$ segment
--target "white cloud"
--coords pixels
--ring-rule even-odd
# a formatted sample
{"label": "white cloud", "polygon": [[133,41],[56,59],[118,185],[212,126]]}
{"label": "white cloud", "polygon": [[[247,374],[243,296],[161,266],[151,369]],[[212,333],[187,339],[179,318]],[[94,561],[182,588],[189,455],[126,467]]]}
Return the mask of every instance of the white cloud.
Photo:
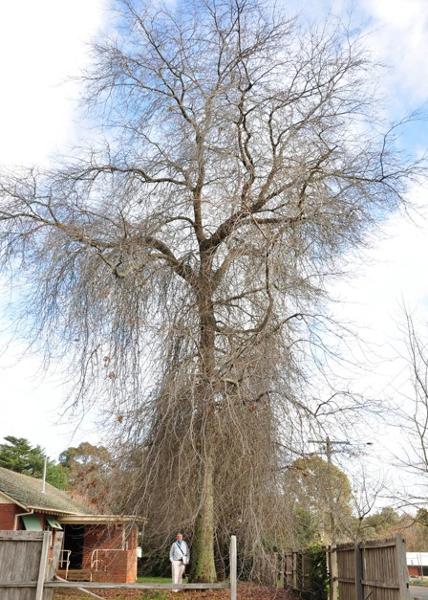
{"label": "white cloud", "polygon": [[428,95],[428,63],[426,59],[426,50],[428,46],[428,2],[424,0],[362,0],[361,5],[371,18],[370,27],[372,32],[368,39],[373,54],[376,59],[391,67],[389,72],[384,73],[384,83],[388,85],[391,100],[394,104],[399,100],[408,105],[426,102]]}
{"label": "white cloud", "polygon": [[2,401],[1,402],[0,440],[7,435],[26,438],[33,444],[42,446],[51,458],[57,458],[60,452],[72,445],[77,445],[83,440],[97,443],[100,438],[92,414],[84,415],[80,413],[74,416],[69,412],[63,415],[64,403],[69,388],[64,382],[64,376],[59,372],[55,374],[52,369],[46,372],[40,357],[25,353],[22,344],[15,342],[7,346],[7,351],[0,356],[0,365],[1,381],[0,388]]}
{"label": "white cloud", "polygon": [[[428,227],[427,192],[423,186],[414,186],[408,193],[408,204],[421,207],[425,203],[425,210],[408,214],[404,209],[395,213],[373,233],[369,248],[358,254],[358,258],[351,259],[347,267],[349,277],[332,287],[332,293],[338,301],[335,309],[339,318],[356,327],[368,344],[373,346],[373,351],[378,353],[380,359],[387,359],[386,370],[382,378],[378,368],[374,374],[383,390],[389,383],[384,378],[390,376],[391,382],[397,374],[390,362],[390,357],[397,354],[397,349],[403,344],[403,333],[402,328],[404,320],[403,308],[404,304],[410,311],[417,311],[428,323],[428,282],[423,275],[426,270],[426,257],[428,253]],[[373,374],[369,380],[373,384]]]}
{"label": "white cloud", "polygon": [[38,163],[46,161],[49,155],[63,146],[73,135],[73,113],[78,84],[70,82],[70,78],[77,75],[88,62],[88,43],[101,24],[105,0],[74,0],[70,2],[66,0],[21,0],[16,2],[6,1],[0,3],[0,78],[2,91],[0,95],[0,163]]}

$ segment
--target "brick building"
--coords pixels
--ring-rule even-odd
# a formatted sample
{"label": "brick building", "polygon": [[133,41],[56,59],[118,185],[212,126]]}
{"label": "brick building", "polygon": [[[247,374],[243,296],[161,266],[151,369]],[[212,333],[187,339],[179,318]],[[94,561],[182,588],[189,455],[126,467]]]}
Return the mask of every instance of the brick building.
{"label": "brick building", "polygon": [[424,577],[428,576],[428,552],[407,552],[406,555],[408,572],[411,577]]}
{"label": "brick building", "polygon": [[64,536],[60,576],[72,579],[126,583],[135,582],[137,573],[137,536],[136,518],[129,516],[95,514],[86,506],[66,493],[46,483],[44,488],[41,480],[11,471],[0,467],[0,530],[41,530],[64,531]]}

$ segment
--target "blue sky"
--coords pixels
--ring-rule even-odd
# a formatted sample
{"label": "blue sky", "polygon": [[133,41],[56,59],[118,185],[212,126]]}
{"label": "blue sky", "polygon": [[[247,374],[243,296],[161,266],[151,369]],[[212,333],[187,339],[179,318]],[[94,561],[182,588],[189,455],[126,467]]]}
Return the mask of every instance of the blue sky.
{"label": "blue sky", "polygon": [[[0,4],[0,74],[2,85],[0,100],[0,162],[4,164],[49,164],[57,153],[63,155],[82,135],[82,125],[77,108],[79,82],[70,79],[89,63],[88,45],[102,27],[108,27],[107,0],[46,0],[36,3],[32,0],[5,1]],[[340,302],[335,308],[338,317],[353,325],[365,341],[364,346],[354,345],[352,351],[362,367],[348,374],[350,381],[363,393],[380,394],[394,400],[406,387],[407,375],[402,333],[400,329],[401,306],[404,301],[421,321],[428,321],[428,279],[426,275],[426,258],[428,254],[428,224],[425,215],[428,199],[424,188],[413,184],[408,193],[408,200],[420,210],[412,212],[412,220],[402,211],[393,215],[370,237],[368,248],[358,256],[348,256],[348,269],[352,277],[333,286],[331,292]],[[338,18],[363,36],[373,59],[385,65],[378,83],[379,92],[385,99],[385,117],[393,121],[415,110],[425,110],[428,105],[428,0],[315,0],[305,2],[294,0],[288,4],[290,12],[299,11],[307,19],[320,24],[327,18]],[[69,445],[87,439],[94,442],[98,440],[92,414],[76,420],[61,416],[66,393],[61,372],[46,371],[38,354],[22,356],[25,346],[15,338],[10,343],[10,333],[0,333],[1,402],[8,405],[7,415],[0,423],[0,436],[11,434],[23,436],[45,447],[52,457]],[[401,444],[397,431],[377,423],[378,441],[370,459],[376,469],[383,469],[376,457],[381,457],[386,466],[391,462],[392,450]],[[405,128],[400,142],[404,151],[417,156],[426,151],[428,136],[428,122],[419,121]],[[3,300],[8,296],[7,282],[1,285]],[[8,323],[3,319],[2,330]]]}

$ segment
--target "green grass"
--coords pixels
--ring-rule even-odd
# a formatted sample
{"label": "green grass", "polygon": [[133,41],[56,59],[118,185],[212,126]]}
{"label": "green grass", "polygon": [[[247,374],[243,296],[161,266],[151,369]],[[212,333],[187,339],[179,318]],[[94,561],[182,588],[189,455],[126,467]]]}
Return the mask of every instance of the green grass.
{"label": "green grass", "polygon": [[414,578],[410,577],[410,585],[415,586],[417,586],[428,587],[428,578]]}
{"label": "green grass", "polygon": [[138,577],[137,580],[138,583],[148,583],[146,584],[153,583],[157,583],[161,584],[166,583],[172,584],[172,580],[171,578],[159,577]]}

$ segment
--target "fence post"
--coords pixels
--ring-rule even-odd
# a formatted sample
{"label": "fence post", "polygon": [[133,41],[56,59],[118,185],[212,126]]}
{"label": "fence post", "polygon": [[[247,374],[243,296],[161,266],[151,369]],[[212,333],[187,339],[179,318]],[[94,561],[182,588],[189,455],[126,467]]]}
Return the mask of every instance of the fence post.
{"label": "fence post", "polygon": [[401,535],[397,534],[395,537],[396,547],[396,565],[399,589],[399,594],[400,600],[410,600],[410,595],[408,573],[406,557],[406,553],[405,542]]}
{"label": "fence post", "polygon": [[284,587],[288,588],[291,587],[290,582],[290,573],[291,575],[290,569],[291,561],[290,559],[291,555],[290,551],[285,553],[284,568]]}
{"label": "fence post", "polygon": [[62,545],[63,541],[64,533],[61,531],[56,531],[54,535],[53,547],[52,548],[51,559],[48,571],[48,580],[53,579],[59,566],[59,562]]}
{"label": "fence post", "polygon": [[331,546],[329,545],[325,547],[326,559],[326,563],[328,579],[328,599],[331,600]]}
{"label": "fence post", "polygon": [[292,577],[292,581],[293,589],[297,590],[298,589],[297,576],[297,551],[293,551],[292,556],[292,572],[293,570]]}
{"label": "fence post", "polygon": [[237,543],[236,536],[232,534],[230,541],[230,600],[237,600]]}
{"label": "fence post", "polygon": [[356,543],[354,548],[355,570],[355,600],[364,600],[363,586],[363,582],[362,584],[364,578],[363,567],[362,553],[363,551],[360,544]]}
{"label": "fence post", "polygon": [[337,552],[337,548],[335,543],[330,546],[330,596],[331,600],[338,600],[338,573]]}
{"label": "fence post", "polygon": [[279,585],[282,585],[282,587],[285,587],[285,558],[283,553],[279,554],[277,554],[278,560],[278,571],[279,571],[278,575]]}
{"label": "fence post", "polygon": [[44,589],[44,585],[47,575],[48,560],[49,550],[51,538],[51,531],[46,531],[43,533],[43,537],[41,553],[38,577],[36,591],[35,600],[43,600]]}

